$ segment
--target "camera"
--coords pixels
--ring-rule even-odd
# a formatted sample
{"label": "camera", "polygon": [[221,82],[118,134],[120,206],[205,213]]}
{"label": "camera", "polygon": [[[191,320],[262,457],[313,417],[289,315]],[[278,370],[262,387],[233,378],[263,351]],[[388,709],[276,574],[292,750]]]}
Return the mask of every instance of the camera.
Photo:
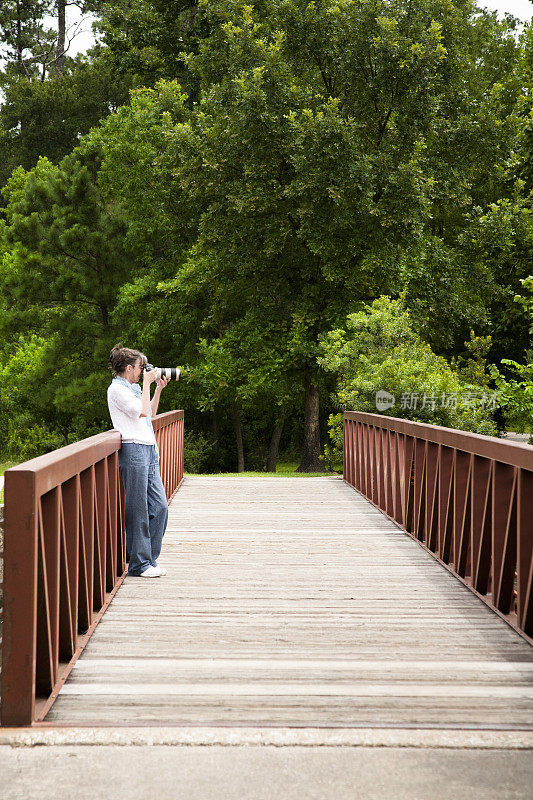
{"label": "camera", "polygon": [[148,363],[143,365],[143,371],[150,372],[153,370],[156,370],[156,374],[158,379],[162,378],[166,378],[172,381],[178,381],[180,377],[181,371],[179,367],[167,368],[156,367],[153,365]]}

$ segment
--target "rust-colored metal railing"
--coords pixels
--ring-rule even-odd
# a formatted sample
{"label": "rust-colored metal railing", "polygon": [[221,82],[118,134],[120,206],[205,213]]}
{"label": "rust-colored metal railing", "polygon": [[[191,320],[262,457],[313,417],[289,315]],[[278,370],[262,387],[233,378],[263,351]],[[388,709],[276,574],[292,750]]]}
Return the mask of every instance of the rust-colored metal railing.
{"label": "rust-colored metal railing", "polygon": [[184,413],[181,409],[157,415],[153,420],[153,427],[160,455],[160,468],[163,483],[168,500],[173,495],[183,479],[184,461],[184,447],[183,443],[184,429]]}
{"label": "rust-colored metal railing", "polygon": [[491,437],[373,414],[358,412],[344,412],[344,479],[417,540],[492,608],[531,641],[533,633],[533,446],[504,441]]}
{"label": "rust-colored metal railing", "polygon": [[[75,662],[125,576],[126,560],[122,483],[119,476],[118,457],[122,438],[115,430],[70,445],[6,471],[4,501],[4,611],[3,618],[1,725],[27,725],[43,719]],[[183,477],[183,411],[172,411],[154,418],[153,423],[159,448],[162,477],[168,499],[176,491]]]}

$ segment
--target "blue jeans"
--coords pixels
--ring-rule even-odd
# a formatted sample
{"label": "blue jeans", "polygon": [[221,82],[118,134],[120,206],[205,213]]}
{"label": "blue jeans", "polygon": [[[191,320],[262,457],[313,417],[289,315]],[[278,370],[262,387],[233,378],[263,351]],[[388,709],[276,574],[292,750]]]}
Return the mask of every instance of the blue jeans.
{"label": "blue jeans", "polygon": [[125,491],[125,512],[126,544],[129,555],[128,574],[137,576],[150,566],[157,566],[157,560],[159,556],[168,519],[168,505],[160,473],[156,446],[124,442],[119,453],[119,468]]}

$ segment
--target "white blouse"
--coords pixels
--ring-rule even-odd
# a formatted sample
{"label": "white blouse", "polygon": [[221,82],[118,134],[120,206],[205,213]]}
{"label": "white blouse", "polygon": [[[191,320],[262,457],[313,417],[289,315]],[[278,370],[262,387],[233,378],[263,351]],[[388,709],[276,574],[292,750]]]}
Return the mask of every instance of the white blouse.
{"label": "white blouse", "polygon": [[108,405],[113,427],[122,434],[122,442],[134,442],[139,444],[156,445],[155,436],[149,424],[147,417],[141,417],[142,401],[124,385],[114,380],[109,386],[107,392]]}

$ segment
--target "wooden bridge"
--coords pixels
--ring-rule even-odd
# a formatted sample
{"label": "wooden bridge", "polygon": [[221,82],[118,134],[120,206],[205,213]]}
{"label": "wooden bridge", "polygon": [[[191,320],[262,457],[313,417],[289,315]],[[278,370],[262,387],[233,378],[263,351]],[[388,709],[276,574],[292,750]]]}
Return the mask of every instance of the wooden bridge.
{"label": "wooden bridge", "polygon": [[312,729],[405,729],[533,732],[532,565],[533,537],[533,447],[373,415],[346,414],[344,478],[182,478],[182,412],[172,412],[156,420],[167,494],[173,497],[161,560],[168,574],[148,582],[126,576],[121,491],[117,470],[118,434],[105,434],[6,472],[5,617],[3,650],[2,725],[29,725],[39,728],[146,726]]}

